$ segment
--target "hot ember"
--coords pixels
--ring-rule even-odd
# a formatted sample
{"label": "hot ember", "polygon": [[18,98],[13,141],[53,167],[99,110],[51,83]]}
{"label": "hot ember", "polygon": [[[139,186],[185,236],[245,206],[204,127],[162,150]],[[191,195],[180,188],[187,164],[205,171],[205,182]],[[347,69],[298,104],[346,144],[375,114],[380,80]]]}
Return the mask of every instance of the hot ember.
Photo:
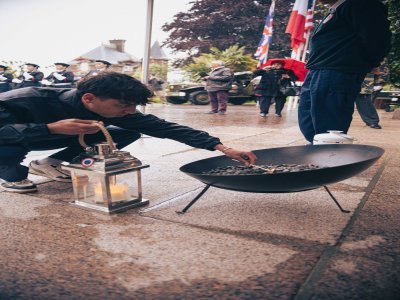
{"label": "hot ember", "polygon": [[318,169],[325,168],[317,165],[311,164],[280,164],[278,165],[254,165],[246,166],[242,165],[234,166],[219,167],[208,171],[202,172],[202,174],[207,175],[256,175],[278,173],[283,173],[305,171]]}

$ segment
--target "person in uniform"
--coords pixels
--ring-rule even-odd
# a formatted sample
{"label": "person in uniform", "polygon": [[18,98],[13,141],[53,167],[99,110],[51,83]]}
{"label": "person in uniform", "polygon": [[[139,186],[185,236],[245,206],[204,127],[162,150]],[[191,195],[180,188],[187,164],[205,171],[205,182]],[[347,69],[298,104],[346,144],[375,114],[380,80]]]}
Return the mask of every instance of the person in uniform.
{"label": "person in uniform", "polygon": [[366,125],[374,129],[379,129],[383,128],[379,124],[380,118],[373,103],[375,99],[378,92],[382,89],[384,84],[389,80],[389,70],[386,64],[382,63],[379,68],[372,73],[368,73],[365,78],[363,82],[361,87],[361,91],[356,100],[356,106],[359,113],[362,119]]}
{"label": "person in uniform", "polygon": [[11,74],[7,73],[6,72],[6,71],[8,67],[4,65],[0,65],[0,93],[8,91],[11,89],[10,83],[12,82],[13,77]]}
{"label": "person in uniform", "polygon": [[54,64],[56,68],[56,71],[52,72],[49,76],[46,77],[47,83],[48,81],[50,87],[59,88],[71,88],[74,80],[74,75],[72,72],[66,71],[70,64],[58,62]]}
{"label": "person in uniform", "polygon": [[[85,141],[91,145],[104,140],[104,135],[99,129],[97,123],[102,122],[107,128],[118,148],[121,149],[139,139],[141,133],[154,137],[171,139],[197,148],[220,151],[230,158],[238,160],[248,165],[254,164],[257,158],[251,151],[238,150],[223,145],[219,138],[211,136],[206,132],[161,119],[151,114],[143,114],[136,111],[136,106],[147,104],[152,93],[145,85],[138,80],[128,75],[115,72],[104,72],[98,75],[86,78],[79,82],[76,89],[32,88],[19,89],[0,94],[0,188],[5,191],[19,193],[36,192],[36,185],[27,178],[29,172],[54,179],[61,182],[71,182],[71,177],[60,169],[61,162],[65,161],[70,162],[84,150],[76,137],[80,134],[87,134]],[[28,152],[35,150],[49,150],[51,149],[61,149],[49,157],[31,162],[29,168],[21,164]]]}
{"label": "person in uniform", "polygon": [[43,80],[44,76],[43,72],[38,71],[39,65],[32,63],[29,63],[25,64],[25,71],[17,78],[12,80],[14,81],[12,82],[17,83],[17,88],[32,87],[37,87],[41,86],[41,81]]}
{"label": "person in uniform", "polygon": [[96,60],[95,66],[95,70],[92,70],[87,74],[83,77],[95,76],[102,72],[103,72],[107,71],[112,64],[110,62],[103,60]]}

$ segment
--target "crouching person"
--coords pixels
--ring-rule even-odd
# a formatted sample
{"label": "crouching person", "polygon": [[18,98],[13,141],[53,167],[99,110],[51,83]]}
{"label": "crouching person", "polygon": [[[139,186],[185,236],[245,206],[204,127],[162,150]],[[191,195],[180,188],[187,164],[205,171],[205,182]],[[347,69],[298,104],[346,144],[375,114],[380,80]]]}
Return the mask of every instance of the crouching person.
{"label": "crouching person", "polygon": [[[139,139],[141,133],[155,137],[172,139],[194,147],[210,150],[219,150],[229,157],[247,164],[256,162],[256,157],[252,152],[234,149],[223,145],[217,137],[211,136],[206,132],[160,119],[153,115],[136,112],[136,105],[146,105],[151,93],[141,82],[127,75],[111,72],[87,78],[80,82],[76,89],[58,89],[31,87],[11,91],[0,94],[0,186],[3,191],[22,193],[33,192],[37,190],[36,185],[31,181],[27,179],[29,172],[63,182],[71,182],[70,176],[59,167],[62,162],[70,162],[83,151],[77,136],[85,133],[85,142],[91,145],[104,141],[104,136],[95,123],[101,122],[105,125],[119,149],[123,148]],[[65,148],[44,159],[31,162],[29,168],[20,164],[31,150],[47,150]]]}

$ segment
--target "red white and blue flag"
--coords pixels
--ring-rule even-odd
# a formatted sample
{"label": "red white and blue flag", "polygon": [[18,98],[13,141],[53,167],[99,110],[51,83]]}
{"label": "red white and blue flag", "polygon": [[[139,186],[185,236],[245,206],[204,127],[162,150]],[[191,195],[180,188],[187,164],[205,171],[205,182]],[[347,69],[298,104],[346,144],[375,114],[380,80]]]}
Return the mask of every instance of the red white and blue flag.
{"label": "red white and blue flag", "polygon": [[313,27],[313,6],[314,0],[296,0],[285,32],[291,34],[291,46],[294,52],[302,51],[307,39],[307,35],[309,35]]}
{"label": "red white and blue flag", "polygon": [[256,52],[254,55],[259,61],[257,66],[260,67],[267,62],[269,48],[271,44],[273,31],[273,21],[275,5],[275,1],[273,0],[270,7],[268,16],[267,16],[265,24],[263,31],[262,37],[259,44]]}

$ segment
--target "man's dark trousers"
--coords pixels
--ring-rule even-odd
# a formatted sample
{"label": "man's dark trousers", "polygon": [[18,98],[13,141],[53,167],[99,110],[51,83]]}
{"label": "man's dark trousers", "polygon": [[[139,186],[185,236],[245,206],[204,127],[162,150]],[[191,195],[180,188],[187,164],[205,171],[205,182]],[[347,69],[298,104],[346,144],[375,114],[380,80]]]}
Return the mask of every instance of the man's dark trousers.
{"label": "man's dark trousers", "polygon": [[351,123],[354,110],[354,103],[360,91],[362,82],[366,74],[364,73],[351,73],[335,70],[310,70],[307,75],[301,91],[300,100],[298,111],[298,118],[300,130],[308,141],[312,143],[314,135],[327,132],[329,130],[338,130],[347,133]]}
{"label": "man's dark trousers", "polygon": [[[10,182],[20,181],[26,179],[28,175],[29,168],[21,165],[21,164],[28,152],[35,150],[50,150],[68,147],[50,156],[52,158],[68,162],[85,150],[80,146],[77,136],[65,136],[65,138],[38,141],[25,145],[0,145],[0,178]],[[127,130],[111,126],[107,128],[119,150],[139,139],[140,135],[139,133],[135,131]],[[100,130],[97,134],[85,135],[85,142],[90,145],[101,142],[105,140],[104,134]]]}

